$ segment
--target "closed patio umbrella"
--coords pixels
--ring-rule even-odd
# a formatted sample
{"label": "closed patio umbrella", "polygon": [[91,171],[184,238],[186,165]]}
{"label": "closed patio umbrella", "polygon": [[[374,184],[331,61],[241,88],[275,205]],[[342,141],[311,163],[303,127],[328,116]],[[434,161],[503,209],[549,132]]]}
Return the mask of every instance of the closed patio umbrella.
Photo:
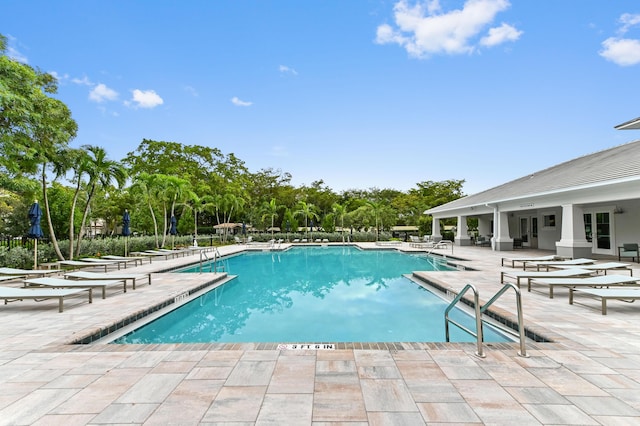
{"label": "closed patio umbrella", "polygon": [[125,238],[125,251],[124,255],[127,256],[127,237],[131,234],[130,227],[130,215],[127,209],[125,209],[123,216],[122,222],[123,224],[122,230],[122,234]]}
{"label": "closed patio umbrella", "polygon": [[177,220],[175,216],[173,215],[172,214],[170,221],[170,228],[169,232],[172,236],[172,248],[176,248],[174,246],[175,235],[177,235]]}
{"label": "closed patio umbrella", "polygon": [[32,269],[37,269],[37,243],[39,239],[43,236],[41,228],[40,222],[42,215],[41,209],[37,200],[36,199],[31,206],[28,212],[28,217],[30,222],[30,226],[29,231],[27,235],[28,238],[34,238],[34,268]]}

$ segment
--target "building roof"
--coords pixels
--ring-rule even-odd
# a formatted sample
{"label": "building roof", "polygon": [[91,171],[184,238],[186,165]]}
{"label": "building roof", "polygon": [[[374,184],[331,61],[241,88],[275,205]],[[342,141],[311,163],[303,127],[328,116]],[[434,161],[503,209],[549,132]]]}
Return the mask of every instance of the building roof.
{"label": "building roof", "polygon": [[596,186],[617,181],[628,181],[636,180],[640,182],[640,140],[632,142],[580,157],[551,167],[520,178],[476,194],[470,195],[440,206],[427,210],[424,214],[430,214],[481,205],[496,203],[523,198]]}
{"label": "building roof", "polygon": [[634,119],[618,125],[614,127],[615,129],[620,130],[636,130],[640,129],[640,118],[636,118]]}

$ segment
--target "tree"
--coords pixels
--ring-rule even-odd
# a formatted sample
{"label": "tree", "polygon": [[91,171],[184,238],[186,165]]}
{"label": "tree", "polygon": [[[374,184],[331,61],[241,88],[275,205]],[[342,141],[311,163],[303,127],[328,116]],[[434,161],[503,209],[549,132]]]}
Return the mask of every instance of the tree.
{"label": "tree", "polygon": [[151,216],[153,224],[153,229],[155,238],[156,248],[160,247],[159,243],[158,226],[156,215],[155,215],[153,203],[154,199],[154,195],[157,191],[156,187],[157,177],[159,175],[152,175],[143,172],[134,177],[133,183],[130,189],[132,193],[139,196],[147,207]]}
{"label": "tree", "polygon": [[305,235],[308,235],[308,220],[309,218],[318,220],[318,216],[315,210],[315,206],[309,202],[309,204],[301,200],[298,205],[298,211],[294,212],[294,216],[303,216],[305,220]]}
{"label": "tree", "polygon": [[89,176],[87,197],[82,219],[80,231],[78,237],[76,256],[80,256],[81,241],[84,235],[84,229],[90,209],[91,202],[95,194],[96,188],[101,188],[106,189],[114,181],[120,186],[124,185],[127,175],[126,171],[120,163],[107,159],[107,155],[104,148],[88,145],[82,146],[87,155],[83,159],[83,170]]}
{"label": "tree", "polygon": [[187,201],[181,205],[192,210],[194,218],[194,238],[198,238],[198,215],[206,211],[213,205],[213,197],[209,195],[205,195],[201,197],[193,191],[189,191],[189,195]]}
{"label": "tree", "polygon": [[271,230],[272,238],[273,240],[274,228],[274,220],[278,215],[278,211],[282,206],[277,204],[276,199],[272,198],[268,203],[266,201],[263,205],[263,211],[266,212],[262,215],[262,219],[269,218],[271,219]]}
{"label": "tree", "polygon": [[39,174],[40,178],[49,233],[56,254],[60,259],[64,259],[60,250],[50,216],[49,203],[47,195],[47,169],[53,164],[64,159],[58,155],[67,147],[68,142],[76,136],[78,126],[71,116],[71,112],[65,104],[47,95],[57,93],[57,81],[52,75],[38,71],[28,65],[20,63],[6,56],[6,37],[0,36],[0,163],[6,172],[15,175],[27,174],[35,176]]}
{"label": "tree", "polygon": [[346,213],[346,207],[338,203],[334,203],[332,207],[332,211],[334,215],[334,217],[340,221],[340,223],[342,240],[343,244],[345,240],[344,237],[344,220]]}

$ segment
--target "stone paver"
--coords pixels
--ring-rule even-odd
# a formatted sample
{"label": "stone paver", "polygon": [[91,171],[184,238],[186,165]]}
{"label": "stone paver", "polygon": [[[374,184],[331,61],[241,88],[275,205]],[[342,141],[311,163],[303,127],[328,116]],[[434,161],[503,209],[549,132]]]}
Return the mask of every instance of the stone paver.
{"label": "stone paver", "polygon": [[[476,344],[463,343],[439,344],[419,343],[338,345],[336,350],[278,350],[276,345],[255,344],[71,345],[73,341],[93,334],[126,318],[208,284],[219,276],[211,273],[180,275],[164,272],[199,259],[195,256],[155,261],[130,269],[153,274],[152,285],[139,285],[125,294],[114,288],[108,290],[106,299],[95,298],[92,305],[83,299],[69,300],[63,313],[58,313],[56,302],[16,302],[0,306],[0,425],[171,424],[322,425],[523,424],[640,424],[640,310],[637,305],[611,301],[606,317],[600,314],[600,302],[584,298],[579,305],[568,305],[568,291],[560,287],[552,300],[545,291],[521,292],[527,327],[552,341],[527,343],[527,358],[518,356],[518,344],[484,344],[485,358],[476,357]],[[475,270],[424,273],[420,274],[439,287],[458,291],[467,283],[474,283],[485,302],[501,288],[500,279],[500,258],[548,254],[536,251],[494,252],[487,248],[455,247],[451,260]],[[515,319],[515,299],[509,291],[494,304],[495,311]],[[242,245],[219,248],[224,255],[243,249]],[[633,263],[634,275],[640,275],[640,265]]]}

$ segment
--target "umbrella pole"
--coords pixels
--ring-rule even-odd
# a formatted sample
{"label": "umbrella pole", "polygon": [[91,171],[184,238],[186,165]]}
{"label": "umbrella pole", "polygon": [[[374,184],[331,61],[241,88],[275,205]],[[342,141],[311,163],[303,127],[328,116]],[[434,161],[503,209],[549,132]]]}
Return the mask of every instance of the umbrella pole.
{"label": "umbrella pole", "polygon": [[37,269],[37,248],[38,238],[34,239],[34,270]]}
{"label": "umbrella pole", "polygon": [[129,237],[125,236],[124,247],[124,255],[126,258],[127,254],[127,242],[128,238]]}

